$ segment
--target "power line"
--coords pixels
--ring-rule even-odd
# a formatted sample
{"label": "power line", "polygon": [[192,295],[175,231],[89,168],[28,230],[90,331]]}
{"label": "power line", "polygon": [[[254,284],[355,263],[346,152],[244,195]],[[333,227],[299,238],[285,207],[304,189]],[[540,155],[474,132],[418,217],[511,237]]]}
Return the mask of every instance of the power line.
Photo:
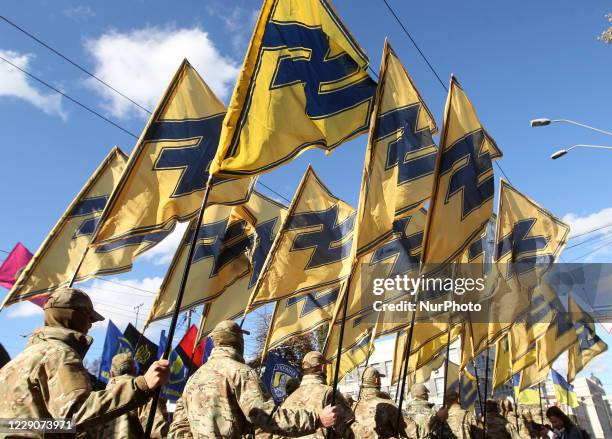
{"label": "power line", "polygon": [[269,186],[263,183],[262,181],[258,180],[258,183],[268,190],[281,198],[290,204],[291,204],[291,200],[288,199],[278,192]]}
{"label": "power line", "polygon": [[35,36],[4,16],[0,15],[0,18],[10,25],[60,57],[78,69],[99,82],[144,111],[151,115],[151,111],[136,102],[103,80],[80,65],[57,50]]}
{"label": "power line", "polygon": [[607,225],[606,225],[595,228],[574,236],[573,236],[568,239],[575,239],[582,236],[601,230],[607,228],[612,227],[612,223]]}
{"label": "power line", "polygon": [[[448,93],[448,89],[442,80],[440,76],[427,57],[416,42],[399,17],[387,0],[382,0],[390,12],[401,27],[406,35],[425,62],[431,71],[433,73],[444,90]],[[494,161],[495,164],[509,183],[511,183],[511,180],[506,173],[500,164],[496,161]]]}
{"label": "power line", "polygon": [[98,117],[136,139],[138,139],[138,136],[111,120],[86,105],[75,99],[46,82],[35,75],[16,65],[0,55],[0,60],[1,60],[10,65],[14,68],[18,70],[64,97],[87,111]]}
{"label": "power line", "polygon": [[0,252],[8,254],[11,253],[9,251],[1,250],[0,251]]}
{"label": "power line", "polygon": [[428,59],[425,55],[409,32],[393,9],[386,0],[382,0],[390,12],[398,23],[402,28],[404,32],[410,40],[430,69],[436,77],[440,84],[447,93],[448,89]]}
{"label": "power line", "polygon": [[140,291],[151,294],[156,295],[157,293],[152,291],[146,290],[129,284],[118,282],[119,281],[114,281],[100,277],[95,279],[98,280],[114,284],[125,287],[132,288],[132,289]]}

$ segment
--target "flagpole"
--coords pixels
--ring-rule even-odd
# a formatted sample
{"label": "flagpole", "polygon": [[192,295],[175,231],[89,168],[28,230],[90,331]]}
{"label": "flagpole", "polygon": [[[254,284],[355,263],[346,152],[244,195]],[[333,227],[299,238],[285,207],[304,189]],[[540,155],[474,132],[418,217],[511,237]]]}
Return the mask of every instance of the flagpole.
{"label": "flagpole", "polygon": [[483,419],[484,435],[485,439],[488,437],[487,426],[487,418],[486,401],[488,397],[488,380],[489,372],[490,350],[488,334],[488,330],[487,332],[486,347],[485,372],[484,389],[485,407]]}
{"label": "flagpole", "polygon": [[[399,402],[398,401],[398,398],[400,394],[401,377],[403,376],[404,366],[405,368],[404,358],[406,354],[407,344],[407,340],[405,343],[404,350],[402,354],[400,365],[400,369],[396,388],[395,403]],[[398,332],[398,336],[400,335]]]}
{"label": "flagpole", "polygon": [[[171,347],[176,327],[182,301],[194,255],[196,245],[198,241],[199,229],[202,222],[206,205],[213,185],[212,181],[213,177],[211,174],[207,181],[203,198],[199,211],[189,250],[180,284],[168,334],[166,347],[162,356],[163,359],[168,359],[171,351]],[[154,421],[156,408],[157,407],[162,387],[158,387],[155,391],[153,395],[151,407],[149,411],[144,438],[150,439]]]}
{"label": "flagpole", "polygon": [[[89,245],[88,245],[85,250],[74,272],[68,285],[68,288],[72,288],[72,287],[76,280],[77,276],[78,273],[86,257],[89,250]],[[95,236],[95,234],[91,236]]]}
{"label": "flagpole", "polygon": [[[409,363],[411,346],[414,332],[414,328],[416,319],[416,310],[413,310],[412,313],[411,322],[406,343],[404,354],[404,358],[403,362],[404,368],[401,381],[399,402],[398,403],[398,409],[396,421],[396,428],[395,430],[399,438],[400,430],[400,424],[402,417],[402,407],[404,399],[405,388],[406,384],[407,374]],[[415,292],[412,303],[416,305],[416,299],[417,293]]]}
{"label": "flagpole", "polygon": [[539,385],[538,386],[539,401],[540,411],[541,420],[542,424],[544,422],[544,418],[542,402],[541,383],[541,382],[537,384]]}
{"label": "flagpole", "polygon": [[[474,357],[476,356],[472,353],[473,356],[472,361],[474,368],[474,372],[477,384],[477,392],[481,414],[484,413],[484,409],[480,387],[480,381],[479,377],[477,364]],[[468,309],[468,321],[470,332],[470,336],[472,343],[472,349],[474,350],[475,347],[474,342],[475,344],[473,326],[471,313]]]}
{"label": "flagpole", "polygon": [[[449,322],[448,331],[446,351],[446,355],[444,369],[444,384],[443,393],[442,406],[445,407],[446,405],[447,392],[448,376],[449,358],[452,327],[452,317]],[[443,437],[443,429],[444,425],[441,421],[439,431],[440,437]],[[460,383],[460,376],[459,378],[459,385]]]}
{"label": "flagpole", "polygon": [[[352,274],[351,272],[347,280],[345,288],[345,293],[343,297],[342,312],[342,318],[339,336],[338,346],[337,350],[334,377],[332,391],[332,396],[331,405],[334,406],[336,401],[336,393],[338,385],[342,348],[345,326],[348,304]],[[332,429],[328,427],[326,438],[331,439],[333,434]],[[330,332],[331,334],[331,327]]]}
{"label": "flagpole", "polygon": [[512,386],[515,403],[515,407],[516,413],[515,412],[516,418],[516,424],[517,430],[520,434],[519,419],[519,405],[518,396],[516,392],[516,389],[514,385],[514,374],[512,366],[512,362],[510,362],[510,367]]}

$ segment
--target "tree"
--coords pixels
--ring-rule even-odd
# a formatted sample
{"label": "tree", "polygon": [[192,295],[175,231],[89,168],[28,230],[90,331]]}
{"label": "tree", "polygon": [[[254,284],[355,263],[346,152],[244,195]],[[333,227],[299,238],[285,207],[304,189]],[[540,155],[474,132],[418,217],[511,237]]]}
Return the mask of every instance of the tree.
{"label": "tree", "polygon": [[[602,33],[598,38],[598,40],[608,44],[612,44],[612,26],[610,26],[607,30]],[[606,15],[607,20],[612,23],[612,13],[610,13]]]}
{"label": "tree", "polygon": [[[305,354],[311,351],[316,350],[321,351],[324,343],[327,332],[326,326],[324,325],[307,334],[294,337],[275,349],[275,352],[283,357],[296,369],[301,372],[301,361]],[[261,361],[261,355],[267,335],[271,319],[271,313],[261,308],[254,312],[256,319],[256,323],[254,331],[255,343],[255,356],[247,363],[254,368],[259,368]]]}

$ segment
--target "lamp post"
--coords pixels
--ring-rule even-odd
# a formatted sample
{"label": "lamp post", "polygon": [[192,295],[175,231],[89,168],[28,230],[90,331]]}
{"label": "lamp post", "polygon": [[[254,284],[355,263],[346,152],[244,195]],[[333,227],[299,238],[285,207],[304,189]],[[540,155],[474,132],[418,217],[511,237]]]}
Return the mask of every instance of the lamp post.
{"label": "lamp post", "polygon": [[612,132],[593,127],[574,121],[566,119],[557,119],[540,118],[536,119],[532,119],[530,123],[531,127],[539,127],[551,125],[553,123],[565,123],[570,124],[584,128],[603,134],[607,135],[612,136]]}
{"label": "lamp post", "polygon": [[570,151],[573,149],[578,148],[586,148],[601,149],[612,150],[612,146],[593,145],[583,144],[578,144],[570,147],[566,149],[562,149],[557,151],[550,156],[551,159],[555,160],[565,155]]}

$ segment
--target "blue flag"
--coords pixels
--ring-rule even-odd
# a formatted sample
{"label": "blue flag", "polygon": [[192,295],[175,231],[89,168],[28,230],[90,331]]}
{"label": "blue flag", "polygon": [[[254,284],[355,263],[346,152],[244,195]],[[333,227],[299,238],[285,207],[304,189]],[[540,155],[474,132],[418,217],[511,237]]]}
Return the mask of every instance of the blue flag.
{"label": "blue flag", "polygon": [[110,378],[110,371],[112,359],[119,351],[120,344],[119,340],[122,334],[112,321],[109,320],[100,366],[98,376],[98,380],[107,384]]}
{"label": "blue flag", "polygon": [[263,376],[263,383],[266,389],[272,396],[277,405],[281,404],[287,396],[285,387],[288,380],[291,378],[300,379],[300,373],[290,365],[288,361],[279,355],[273,352],[268,352],[265,368],[265,372]]}

